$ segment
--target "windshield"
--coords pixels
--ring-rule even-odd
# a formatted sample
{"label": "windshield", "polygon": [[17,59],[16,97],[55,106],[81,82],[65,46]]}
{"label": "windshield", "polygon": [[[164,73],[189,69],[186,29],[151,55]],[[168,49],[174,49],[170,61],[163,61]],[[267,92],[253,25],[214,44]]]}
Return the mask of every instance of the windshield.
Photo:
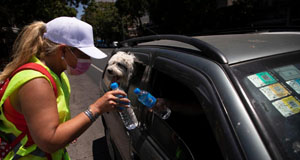
{"label": "windshield", "polygon": [[257,115],[259,120],[262,124],[267,133],[266,133],[271,142],[267,142],[270,144],[274,144],[282,152],[281,155],[286,159],[300,159],[300,60],[300,53],[290,53],[283,55],[265,58],[265,59],[248,62],[238,65],[232,67],[242,86],[245,91],[252,106],[255,112],[254,115]]}

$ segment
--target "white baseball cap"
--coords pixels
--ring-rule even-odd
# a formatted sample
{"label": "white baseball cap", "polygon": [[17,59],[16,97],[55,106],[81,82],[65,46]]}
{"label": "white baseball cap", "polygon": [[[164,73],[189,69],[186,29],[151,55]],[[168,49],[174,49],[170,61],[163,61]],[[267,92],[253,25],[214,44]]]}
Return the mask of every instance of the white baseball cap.
{"label": "white baseball cap", "polygon": [[94,46],[93,34],[93,30],[92,26],[87,23],[77,19],[78,18],[72,17],[59,17],[49,21],[46,25],[46,31],[44,34],[44,38],[46,38],[56,43],[63,44],[65,44],[69,46],[78,48],[80,50],[89,56],[93,58],[98,59],[105,58],[107,55],[103,52]]}

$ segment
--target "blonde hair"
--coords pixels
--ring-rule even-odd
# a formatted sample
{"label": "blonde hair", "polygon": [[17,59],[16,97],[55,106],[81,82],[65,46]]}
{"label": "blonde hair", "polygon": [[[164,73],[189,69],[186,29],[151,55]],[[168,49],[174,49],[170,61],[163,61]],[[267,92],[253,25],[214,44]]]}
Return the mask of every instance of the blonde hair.
{"label": "blonde hair", "polygon": [[41,21],[36,21],[38,22],[33,22],[32,24],[25,26],[21,32],[19,34],[14,43],[12,51],[12,61],[6,65],[6,66],[3,71],[0,75],[0,82],[3,81],[15,70],[26,63],[28,63],[32,56],[35,56],[42,60],[43,60],[45,56],[52,54],[57,49],[59,45],[50,41],[51,40],[45,39],[44,40],[43,35],[46,31],[46,27],[45,23]]}

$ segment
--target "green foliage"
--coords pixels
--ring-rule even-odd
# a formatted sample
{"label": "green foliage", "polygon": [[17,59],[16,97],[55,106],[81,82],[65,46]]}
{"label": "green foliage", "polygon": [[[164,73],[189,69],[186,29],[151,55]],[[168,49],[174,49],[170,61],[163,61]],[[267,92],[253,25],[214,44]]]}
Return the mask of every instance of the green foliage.
{"label": "green foliage", "polygon": [[0,3],[0,48],[1,58],[8,57],[12,46],[13,42],[17,35],[15,31],[22,28],[26,25],[32,23],[33,21],[37,21],[41,20],[42,21],[47,22],[57,17],[62,16],[76,16],[77,12],[75,8],[79,3],[86,4],[91,0],[1,0]]}
{"label": "green foliage", "polygon": [[149,7],[148,2],[147,0],[117,0],[115,5],[118,9],[119,13],[122,17],[127,17],[128,21],[128,23],[130,26],[134,26],[131,24],[135,24],[137,28],[139,36],[140,35],[142,35],[144,31],[144,27],[142,23],[141,18],[142,17],[146,14]]}
{"label": "green foliage", "polygon": [[36,20],[41,20],[47,22],[52,19],[59,16],[76,16],[77,11],[74,7],[80,3],[88,3],[88,0],[33,0],[35,1],[29,0],[0,0],[0,23],[1,27],[5,26],[6,27],[15,26],[21,28],[26,25]]}
{"label": "green foliage", "polygon": [[[289,25],[299,26],[299,19],[300,15],[299,4],[299,0],[289,0],[285,1],[279,0],[266,1],[256,0],[236,0],[232,1],[232,5],[227,5],[227,1],[215,0],[117,0],[116,5],[119,11],[122,16],[127,16],[138,25],[139,29],[147,30],[144,29],[152,30],[148,34],[158,33],[159,34],[185,34],[189,35],[198,34],[207,34],[216,33],[216,31],[224,31],[244,28],[267,27],[271,25],[274,26],[291,26]],[[146,13],[149,15],[151,24],[147,26],[143,26],[140,22],[140,18]]]}
{"label": "green foliage", "polygon": [[145,15],[146,12],[148,7],[148,3],[147,0],[117,0],[116,5],[117,9],[118,7],[119,13],[123,16],[128,16],[129,18],[137,23],[140,23],[140,18]]}
{"label": "green foliage", "polygon": [[201,31],[202,26],[209,21],[206,16],[212,11],[216,8],[216,1],[210,0],[162,0],[164,1],[156,0],[147,0],[149,5],[148,11],[151,20],[154,24],[160,26],[157,32],[162,33],[167,33],[184,34],[193,33]]}
{"label": "green foliage", "polygon": [[[148,30],[155,30],[156,33],[165,33],[184,34],[197,32],[201,29],[204,24],[208,23],[207,20],[206,15],[214,9],[216,8],[216,1],[212,0],[117,0],[116,5],[119,11],[122,16],[128,16],[131,20],[137,24],[139,31],[144,32],[141,34],[148,34],[145,32]],[[146,26],[142,25],[140,18],[147,13],[149,15],[152,25],[151,29]],[[152,34],[155,32],[151,31],[153,33],[147,33]]]}
{"label": "green foliage", "polygon": [[103,40],[108,44],[116,40],[122,40],[125,33],[123,31],[123,27],[125,19],[120,17],[120,16],[117,9],[114,4],[115,3],[105,2],[96,2],[92,1],[85,10],[85,12],[83,16],[82,15],[82,20],[85,21],[93,26],[94,32],[95,40],[99,39]]}

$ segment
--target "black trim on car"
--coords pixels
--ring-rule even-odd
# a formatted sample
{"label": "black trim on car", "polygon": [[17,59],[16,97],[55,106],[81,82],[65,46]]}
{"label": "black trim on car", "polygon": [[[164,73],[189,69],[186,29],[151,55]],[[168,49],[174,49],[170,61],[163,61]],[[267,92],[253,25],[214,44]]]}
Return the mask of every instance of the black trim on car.
{"label": "black trim on car", "polygon": [[126,47],[130,46],[130,47],[138,45],[140,43],[148,42],[152,41],[163,40],[171,40],[185,43],[193,46],[200,50],[202,54],[204,54],[209,57],[221,63],[228,63],[228,62],[227,58],[223,55],[221,51],[213,46],[201,40],[190,37],[185,36],[181,35],[153,35],[149,36],[134,38],[124,41],[121,42],[119,47]]}

